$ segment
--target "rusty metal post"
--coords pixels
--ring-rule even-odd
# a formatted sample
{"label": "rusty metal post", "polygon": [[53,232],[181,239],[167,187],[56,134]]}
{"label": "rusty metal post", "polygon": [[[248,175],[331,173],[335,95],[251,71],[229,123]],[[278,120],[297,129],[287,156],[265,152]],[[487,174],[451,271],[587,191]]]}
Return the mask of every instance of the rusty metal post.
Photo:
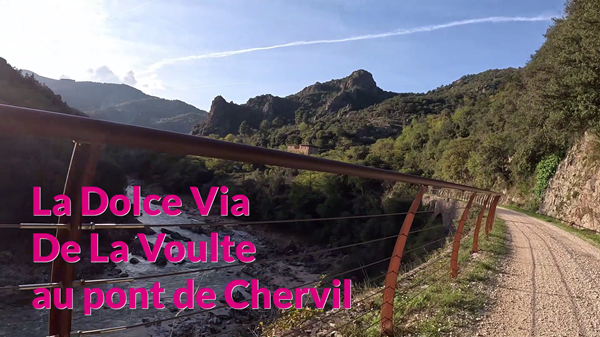
{"label": "rusty metal post", "polygon": [[[68,229],[57,229],[56,237],[61,246],[66,241],[80,242],[80,228],[82,220],[81,212],[82,208],[81,201],[82,186],[88,186],[92,184],[95,173],[96,165],[99,158],[100,150],[100,146],[95,145],[75,143],[68,171],[64,189],[64,194],[68,195],[71,200],[72,206],[72,211],[70,219],[59,218],[59,223],[69,223]],[[72,310],[68,309],[60,310],[54,306],[50,309],[48,327],[49,335],[53,336],[66,337],[70,336],[72,319]],[[53,261],[52,268],[51,282],[60,282],[63,289],[72,287],[72,283],[75,276],[74,264],[65,262],[60,255]],[[65,303],[65,291],[61,291],[62,303]]]}
{"label": "rusty metal post", "polygon": [[492,222],[492,227],[491,225],[490,230],[494,229],[494,225],[496,224],[496,211],[498,208],[498,204],[500,203],[500,199],[502,199],[502,197],[501,195],[497,195],[496,198],[496,202],[494,204],[494,214]]}
{"label": "rusty metal post", "polygon": [[490,223],[490,231],[494,229],[493,228],[495,223],[496,212],[497,206],[500,200],[501,196],[497,196],[494,198],[494,202],[492,206],[492,219]]}
{"label": "rusty metal post", "polygon": [[451,259],[451,274],[452,278],[456,278],[458,274],[458,256],[463,229],[465,223],[467,219],[469,210],[473,202],[476,193],[472,193],[466,206],[464,210],[461,218],[459,222],[456,234],[455,234]]}
{"label": "rusty metal post", "polygon": [[495,217],[495,210],[500,198],[500,196],[495,196],[489,209],[486,224],[486,239],[489,235],[490,230],[491,231]]}
{"label": "rusty metal post", "polygon": [[410,229],[416,213],[420,205],[425,189],[423,185],[412,203],[408,213],[405,218],[395,245],[392,257],[390,261],[385,281],[385,288],[383,292],[383,301],[381,315],[381,336],[394,336],[393,327],[393,301],[394,301],[396,285],[400,267],[402,256]]}
{"label": "rusty metal post", "polygon": [[481,224],[483,217],[484,214],[488,204],[489,203],[492,196],[493,195],[488,195],[483,204],[481,207],[480,213],[479,213],[476,225],[474,232],[473,245],[472,249],[472,253],[476,253],[478,250],[478,241]]}

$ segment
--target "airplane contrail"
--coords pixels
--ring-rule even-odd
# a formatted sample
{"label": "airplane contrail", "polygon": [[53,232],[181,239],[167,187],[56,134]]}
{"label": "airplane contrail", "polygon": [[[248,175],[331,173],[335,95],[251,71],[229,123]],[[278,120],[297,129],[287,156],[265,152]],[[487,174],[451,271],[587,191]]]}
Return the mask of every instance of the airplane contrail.
{"label": "airplane contrail", "polygon": [[259,47],[237,50],[213,53],[197,55],[168,59],[154,63],[148,69],[149,72],[153,72],[165,66],[179,62],[202,59],[216,58],[220,58],[259,51],[306,45],[339,43],[362,40],[382,38],[394,36],[415,34],[421,32],[428,32],[452,27],[482,23],[517,22],[526,22],[549,21],[554,17],[545,15],[533,17],[493,17],[456,21],[443,24],[426,26],[407,29],[401,29],[384,33],[363,35],[339,39],[300,41],[277,45],[263,47]]}
{"label": "airplane contrail", "polygon": [[149,4],[154,2],[157,0],[152,0],[147,2],[131,8],[119,13],[112,16],[106,19],[108,20],[105,21],[109,21],[121,15],[133,10]]}

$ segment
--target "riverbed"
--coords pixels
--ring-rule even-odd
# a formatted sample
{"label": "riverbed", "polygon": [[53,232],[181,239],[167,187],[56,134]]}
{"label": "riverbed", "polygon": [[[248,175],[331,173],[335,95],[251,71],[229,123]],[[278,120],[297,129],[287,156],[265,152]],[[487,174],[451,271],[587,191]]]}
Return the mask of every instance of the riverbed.
{"label": "riverbed", "polygon": [[[119,310],[110,309],[105,305],[88,316],[84,316],[83,307],[84,294],[82,288],[76,288],[74,293],[73,330],[90,330],[132,325],[140,323],[150,323],[155,320],[198,312],[199,314],[185,319],[181,319],[124,330],[104,335],[111,336],[140,337],[151,336],[155,337],[183,335],[181,329],[199,333],[208,329],[212,334],[237,329],[241,326],[248,325],[248,321],[241,320],[230,308],[219,309],[208,313],[201,313],[202,309],[198,308],[181,312],[173,305],[173,294],[177,288],[185,287],[187,279],[193,279],[196,286],[211,288],[215,291],[217,297],[216,306],[224,305],[218,300],[223,298],[225,288],[230,281],[238,279],[249,281],[255,277],[242,272],[244,265],[220,271],[198,271],[189,274],[99,286],[104,292],[113,287],[119,287],[127,292],[128,288],[141,288],[150,289],[157,281],[165,291],[161,296],[161,303],[165,305],[165,309],[155,309],[151,304],[149,309],[141,309],[141,299],[138,295],[138,309],[129,309],[129,305]],[[37,310],[33,308],[30,300],[0,304],[0,336],[41,337],[47,336],[47,326],[48,310]],[[130,258],[136,258],[139,262],[135,264],[128,262],[117,263],[115,269],[109,270],[95,278],[114,278],[116,274],[125,277],[134,277],[217,267],[228,263],[221,261],[214,263],[191,263],[186,257],[183,263],[174,264],[170,262],[163,266],[148,262],[142,257],[133,255],[130,248]],[[206,219],[191,210],[185,211],[180,215],[175,217],[164,214],[160,205],[150,204],[150,209],[162,211],[156,217],[143,214],[137,218],[141,223],[151,225],[156,234],[147,235],[149,241],[154,243],[161,229],[167,229],[195,242],[205,241],[210,248],[210,231],[201,234],[177,227],[163,227],[159,225],[204,223]],[[269,265],[279,271],[274,274],[269,275],[270,283],[288,288],[318,279],[320,275],[309,272],[307,268],[301,264],[287,265],[283,263]],[[242,230],[231,227],[224,233],[219,233],[220,238],[227,234],[233,242],[250,241],[255,245],[257,253],[266,248],[265,241]],[[128,196],[133,203],[133,186],[137,184],[136,180],[131,180],[126,190]],[[251,295],[242,288],[238,287],[244,297],[249,300]],[[196,249],[199,253],[200,245],[196,243]]]}

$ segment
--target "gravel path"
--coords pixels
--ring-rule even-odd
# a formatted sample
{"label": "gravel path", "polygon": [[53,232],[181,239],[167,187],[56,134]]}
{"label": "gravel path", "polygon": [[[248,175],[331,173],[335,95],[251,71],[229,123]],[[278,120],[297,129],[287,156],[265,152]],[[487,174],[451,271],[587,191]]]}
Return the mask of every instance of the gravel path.
{"label": "gravel path", "polygon": [[497,215],[505,220],[508,227],[509,237],[509,254],[492,297],[495,302],[493,308],[484,318],[475,336],[509,336],[513,337],[538,336],[600,336],[600,249],[585,241],[548,223],[514,211],[498,208]]}

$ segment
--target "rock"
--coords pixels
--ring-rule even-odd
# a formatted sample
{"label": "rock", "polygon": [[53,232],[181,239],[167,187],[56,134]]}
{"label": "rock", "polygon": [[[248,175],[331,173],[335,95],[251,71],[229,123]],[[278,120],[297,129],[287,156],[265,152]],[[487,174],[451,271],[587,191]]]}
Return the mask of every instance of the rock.
{"label": "rock", "polygon": [[167,234],[169,234],[174,233],[172,231],[165,228],[161,228],[161,232]]}
{"label": "rock", "polygon": [[539,213],[551,216],[560,219],[576,228],[585,228],[596,231],[600,231],[600,210],[597,206],[600,199],[600,159],[594,153],[598,152],[597,148],[600,141],[598,137],[588,132],[569,150],[565,158],[559,165],[554,176],[549,182],[539,209]]}
{"label": "rock", "polygon": [[238,290],[236,290],[232,295],[232,299],[237,302],[240,302],[245,300],[245,296]]}
{"label": "rock", "polygon": [[207,234],[205,230],[201,227],[203,226],[197,225],[199,226],[180,226],[179,228],[188,230],[195,233],[202,235],[205,235],[210,236],[210,234]]}
{"label": "rock", "polygon": [[303,256],[300,258],[301,262],[308,263],[314,262],[315,260],[314,256],[311,254]]}
{"label": "rock", "polygon": [[212,314],[208,321],[208,323],[216,325],[221,325],[222,323],[221,319],[217,316],[211,313]]}
{"label": "rock", "polygon": [[251,276],[254,276],[254,266],[253,266],[249,264],[245,266],[241,269],[241,272],[247,274]]}
{"label": "rock", "polygon": [[166,266],[168,262],[164,254],[164,251],[161,251],[157,259],[154,263],[155,264],[159,266]]}
{"label": "rock", "polygon": [[261,250],[254,254],[254,257],[257,259],[255,260],[260,260],[269,258],[272,253],[262,250]]}
{"label": "rock", "polygon": [[153,235],[157,233],[151,228],[149,227],[144,227],[143,233],[147,235]]}
{"label": "rock", "polygon": [[119,274],[119,278],[120,277],[122,278],[129,277],[129,274],[127,272],[123,272]]}
{"label": "rock", "polygon": [[4,251],[0,252],[0,264],[3,264],[11,262],[13,258],[13,254],[9,251]]}
{"label": "rock", "polygon": [[298,248],[297,247],[293,241],[290,241],[290,242],[286,247],[284,250],[286,254],[293,254],[298,252]]}
{"label": "rock", "polygon": [[104,242],[108,241],[109,242],[122,241],[126,243],[130,243],[134,239],[137,237],[137,231],[133,230],[121,229],[113,229],[105,231],[99,231],[99,238],[100,242]]}
{"label": "rock", "polygon": [[150,202],[151,204],[158,205],[162,205],[162,202],[154,199],[153,198]]}
{"label": "rock", "polygon": [[171,232],[170,235],[170,237],[176,240],[178,240],[186,242],[192,241],[191,239],[180,234],[176,232]]}
{"label": "rock", "polygon": [[[129,250],[131,254],[136,255],[142,257],[146,260],[146,257],[144,253],[142,245],[138,238],[134,239],[129,245]],[[151,242],[148,242],[148,245],[152,250],[154,246]]]}
{"label": "rock", "polygon": [[222,238],[225,236],[229,236],[230,240],[235,234],[232,230],[224,229],[217,232],[219,233],[219,237]]}
{"label": "rock", "polygon": [[198,234],[210,236],[201,226],[194,226],[196,227],[192,227],[191,231]]}
{"label": "rock", "polygon": [[240,310],[230,308],[229,312],[232,318],[234,318],[235,322],[239,324],[244,323],[248,323],[252,320],[251,309],[248,308]]}

